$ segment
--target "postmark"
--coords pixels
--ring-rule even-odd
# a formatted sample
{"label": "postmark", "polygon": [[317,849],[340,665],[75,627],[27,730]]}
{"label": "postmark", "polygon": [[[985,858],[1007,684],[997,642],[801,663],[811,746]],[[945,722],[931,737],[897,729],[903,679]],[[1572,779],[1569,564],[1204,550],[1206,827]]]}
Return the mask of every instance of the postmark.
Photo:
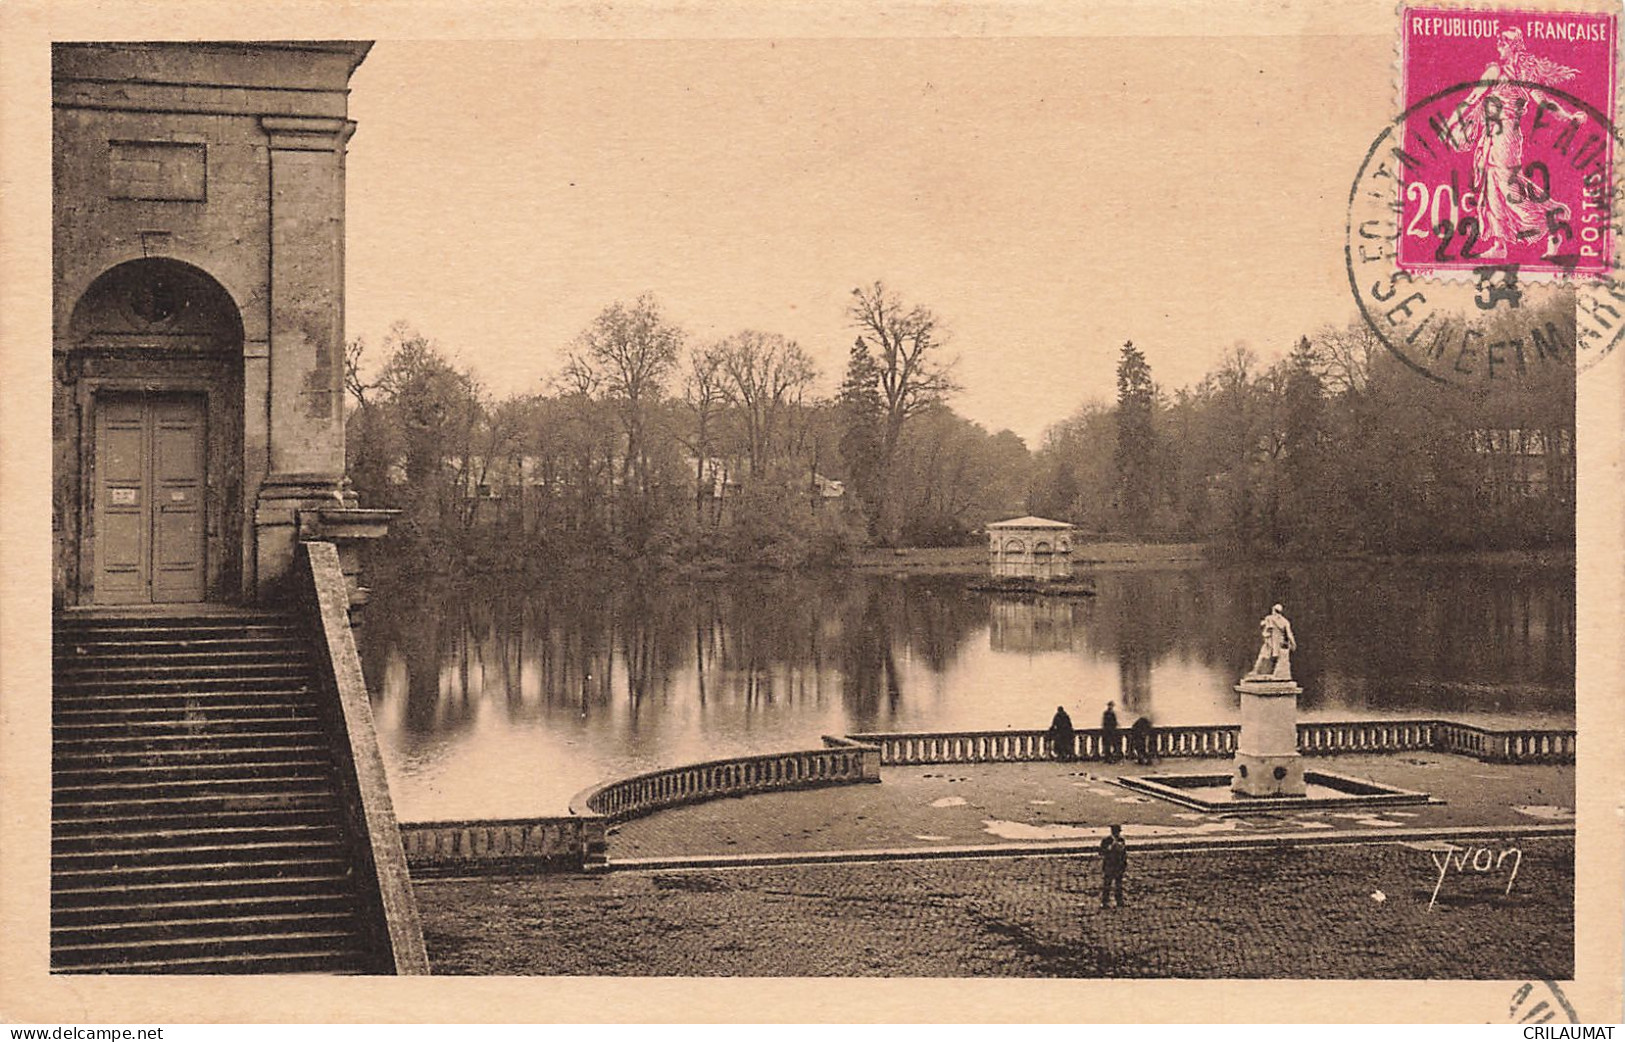
{"label": "postmark", "polygon": [[[1616,21],[1614,14],[1562,13],[1417,7],[1403,10],[1401,29],[1402,107],[1425,114],[1425,119],[1408,121],[1400,147],[1415,160],[1397,169],[1402,207],[1396,265],[1412,273],[1471,272],[1486,265],[1517,265],[1521,276],[1608,275],[1614,240],[1603,210],[1617,152],[1608,129],[1615,89]],[[1465,93],[1451,88],[1470,83]]]}
{"label": "postmark", "polygon": [[[1371,145],[1350,190],[1345,257],[1350,286],[1363,317],[1386,346],[1411,369],[1439,383],[1483,387],[1566,378],[1603,360],[1625,333],[1625,294],[1613,245],[1619,238],[1625,192],[1615,171],[1574,199],[1567,213],[1552,207],[1540,211],[1557,230],[1522,249],[1540,254],[1528,267],[1515,257],[1484,257],[1468,246],[1465,271],[1410,270],[1400,261],[1406,230],[1406,184],[1451,186],[1450,171],[1460,159],[1440,140],[1471,98],[1482,113],[1496,81],[1468,80],[1423,96],[1382,129]],[[1536,104],[1515,113],[1524,121],[1522,164],[1570,165],[1578,159],[1594,173],[1601,154],[1594,142],[1581,157],[1571,121],[1563,127],[1533,125],[1542,109]],[[1618,129],[1603,109],[1560,88],[1545,87],[1542,95],[1583,116],[1596,135],[1608,139],[1607,155],[1617,154],[1621,141]],[[1457,193],[1454,214],[1444,205],[1430,238],[1436,253],[1448,241],[1471,238],[1474,226],[1459,209],[1463,193]],[[1596,228],[1600,263],[1581,273],[1577,253],[1587,227]],[[1442,227],[1448,219],[1457,233],[1447,238]]]}

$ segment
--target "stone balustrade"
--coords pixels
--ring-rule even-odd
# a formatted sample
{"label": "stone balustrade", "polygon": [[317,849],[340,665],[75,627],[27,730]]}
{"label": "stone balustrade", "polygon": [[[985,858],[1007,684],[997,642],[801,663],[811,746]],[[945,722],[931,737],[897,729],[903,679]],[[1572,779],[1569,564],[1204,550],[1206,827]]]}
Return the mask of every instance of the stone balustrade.
{"label": "stone balustrade", "polygon": [[605,823],[600,815],[572,816],[493,820],[466,820],[402,823],[400,829],[406,859],[414,874],[423,875],[544,868],[582,868],[603,852]]}
{"label": "stone balustrade", "polygon": [[[1000,731],[868,733],[826,738],[822,749],[738,757],[659,770],[598,785],[575,796],[567,816],[520,819],[423,822],[400,825],[406,859],[415,874],[591,867],[605,863],[607,826],[667,807],[728,796],[879,781],[881,766],[1046,761],[1057,758],[1048,731]],[[1496,730],[1441,720],[1302,721],[1298,725],[1298,749],[1305,755],[1436,751],[1508,763],[1573,763],[1576,756],[1574,730]],[[1226,758],[1235,755],[1240,728],[1234,725],[1154,727],[1151,750],[1159,758]],[[1075,759],[1086,761],[1105,759],[1104,735],[1098,728],[1075,731]],[[1120,729],[1116,737],[1126,754],[1129,732]]]}
{"label": "stone balustrade", "polygon": [[1196,726],[1152,728],[1151,752],[1157,757],[1226,757],[1235,755],[1240,727],[1227,725]]}
{"label": "stone balustrade", "polygon": [[826,748],[732,758],[660,770],[602,784],[577,795],[571,802],[572,814],[601,814],[608,822],[618,822],[666,807],[716,798],[774,791],[879,781],[879,752],[864,743],[845,738],[825,737]]}
{"label": "stone balustrade", "polygon": [[1361,752],[1398,752],[1436,749],[1441,722],[1428,720],[1372,720],[1368,721],[1327,721],[1299,722],[1297,726],[1298,750],[1305,755],[1326,755]]}
{"label": "stone balustrade", "polygon": [[1576,732],[1569,730],[1547,730],[1525,729],[1498,731],[1463,724],[1442,722],[1437,725],[1440,736],[1434,747],[1443,751],[1468,755],[1490,762],[1519,763],[1574,763],[1576,756]]}
{"label": "stone balustrade", "polygon": [[[1554,730],[1497,731],[1465,724],[1434,720],[1302,721],[1298,725],[1298,750],[1305,755],[1329,755],[1364,752],[1377,753],[1431,750],[1465,755],[1488,761],[1523,763],[1572,763],[1575,756],[1575,732]],[[1048,731],[1003,730],[999,731],[866,733],[849,736],[879,749],[881,765],[1038,761],[1058,758]],[[1151,753],[1160,758],[1214,758],[1234,756],[1240,731],[1237,724],[1155,727],[1151,735]],[[1105,739],[1100,729],[1079,729],[1074,736],[1074,759],[1089,761],[1105,759]],[[1118,755],[1128,755],[1129,732],[1124,728],[1117,731]]]}
{"label": "stone balustrade", "polygon": [[986,762],[1026,762],[1053,759],[1051,735],[1043,731],[1007,731],[936,733],[880,733],[851,735],[851,739],[878,748],[880,763],[886,765]]}

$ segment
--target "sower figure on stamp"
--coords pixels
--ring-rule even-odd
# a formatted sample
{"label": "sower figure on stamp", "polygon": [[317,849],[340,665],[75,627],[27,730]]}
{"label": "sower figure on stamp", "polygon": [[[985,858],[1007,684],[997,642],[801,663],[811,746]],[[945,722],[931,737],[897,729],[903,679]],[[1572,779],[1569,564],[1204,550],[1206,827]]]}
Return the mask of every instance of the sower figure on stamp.
{"label": "sower figure on stamp", "polygon": [[1487,246],[1475,256],[1489,260],[1507,259],[1508,249],[1538,236],[1547,242],[1546,257],[1555,253],[1565,239],[1555,233],[1567,225],[1569,206],[1549,200],[1550,188],[1531,181],[1524,160],[1523,112],[1531,100],[1544,111],[1555,111],[1564,121],[1579,125],[1586,117],[1580,109],[1571,110],[1535,86],[1562,84],[1576,76],[1577,70],[1527,51],[1523,32],[1515,27],[1502,31],[1497,38],[1498,60],[1487,64],[1480,77],[1481,82],[1458,108],[1461,119],[1477,125],[1461,127],[1473,141],[1473,191],[1478,194],[1478,210]]}
{"label": "sower figure on stamp", "polygon": [[1120,758],[1118,729],[1118,721],[1114,707],[1115,703],[1109,701],[1103,714],[1101,727],[1102,731],[1103,756],[1106,763],[1116,763]]}
{"label": "sower figure on stamp", "polygon": [[1109,895],[1115,893],[1117,907],[1123,907],[1123,884],[1128,858],[1126,841],[1122,838],[1120,825],[1112,825],[1110,835],[1102,839],[1100,846],[1102,866],[1102,877],[1100,904],[1102,908],[1107,907]]}
{"label": "sower figure on stamp", "polygon": [[1278,603],[1272,606],[1271,613],[1260,622],[1262,642],[1259,654],[1251,673],[1250,677],[1291,681],[1290,654],[1297,648],[1290,622],[1283,613],[1283,606]]}

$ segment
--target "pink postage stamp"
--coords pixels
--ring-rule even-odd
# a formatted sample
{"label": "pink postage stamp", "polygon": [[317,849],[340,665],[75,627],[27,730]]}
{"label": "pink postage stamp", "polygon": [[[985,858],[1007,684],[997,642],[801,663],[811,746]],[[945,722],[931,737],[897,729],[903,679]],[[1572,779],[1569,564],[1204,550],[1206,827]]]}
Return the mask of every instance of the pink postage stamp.
{"label": "pink postage stamp", "polygon": [[1507,267],[1526,276],[1606,276],[1613,266],[1614,105],[1618,18],[1612,13],[1554,13],[1512,9],[1420,7],[1402,8],[1401,63],[1404,141],[1398,166],[1400,197],[1397,267],[1410,273],[1437,273]]}

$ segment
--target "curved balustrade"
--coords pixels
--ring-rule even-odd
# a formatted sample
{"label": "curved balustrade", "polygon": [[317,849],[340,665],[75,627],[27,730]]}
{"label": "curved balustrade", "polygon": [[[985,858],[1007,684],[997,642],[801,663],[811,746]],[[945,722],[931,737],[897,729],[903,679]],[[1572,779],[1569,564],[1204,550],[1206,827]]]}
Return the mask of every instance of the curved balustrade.
{"label": "curved balustrade", "polygon": [[827,748],[742,757],[676,767],[609,782],[585,791],[571,801],[571,813],[598,815],[613,823],[665,807],[723,797],[771,791],[879,781],[877,750],[848,739],[826,738]]}
{"label": "curved balustrade", "polygon": [[[824,749],[749,756],[681,766],[605,783],[577,795],[567,817],[402,824],[402,845],[412,870],[463,871],[524,865],[600,865],[606,856],[606,825],[674,805],[752,793],[880,781],[880,766],[1047,761],[1057,757],[1048,731],[1006,731],[874,733],[824,738]],[[1573,763],[1577,750],[1574,730],[1494,730],[1438,720],[1305,721],[1298,724],[1298,747],[1305,756],[1429,750],[1509,763]],[[1153,728],[1151,752],[1158,757],[1221,758],[1235,755],[1240,729],[1236,724]],[[1075,731],[1075,758],[1085,761],[1104,759],[1104,736],[1098,728]],[[1129,733],[1121,729],[1116,736],[1126,755]]]}

